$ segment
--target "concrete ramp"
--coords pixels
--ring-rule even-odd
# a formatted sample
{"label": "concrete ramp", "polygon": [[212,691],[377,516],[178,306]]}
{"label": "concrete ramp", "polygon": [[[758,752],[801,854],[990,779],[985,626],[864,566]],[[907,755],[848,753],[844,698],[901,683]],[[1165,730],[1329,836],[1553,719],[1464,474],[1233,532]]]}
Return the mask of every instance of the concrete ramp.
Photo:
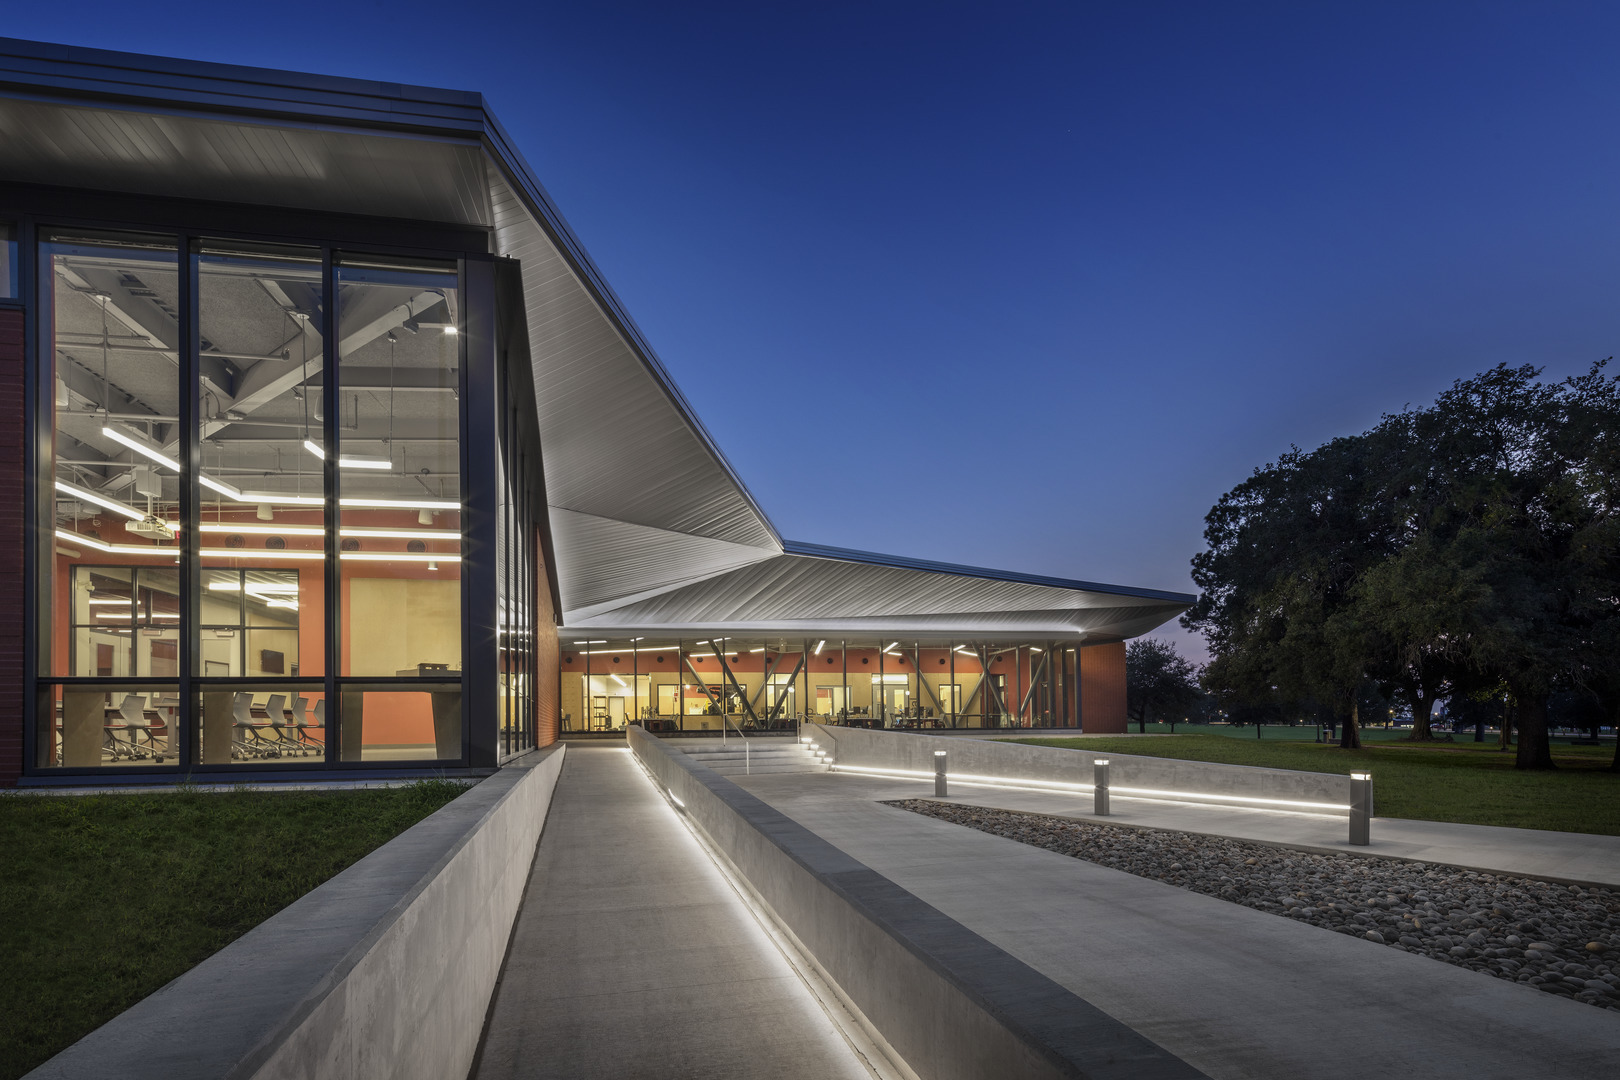
{"label": "concrete ramp", "polygon": [[869,1080],[873,1075],[704,850],[622,745],[571,744],[472,1075],[480,1080],[519,1078],[779,1078],[783,1080]]}

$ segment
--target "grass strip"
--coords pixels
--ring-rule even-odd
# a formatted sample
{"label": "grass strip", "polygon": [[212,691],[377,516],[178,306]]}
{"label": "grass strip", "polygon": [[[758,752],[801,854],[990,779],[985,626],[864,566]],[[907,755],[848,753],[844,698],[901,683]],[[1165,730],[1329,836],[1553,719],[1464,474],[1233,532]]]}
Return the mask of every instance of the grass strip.
{"label": "grass strip", "polygon": [[1517,771],[1512,752],[1500,752],[1494,744],[1378,742],[1353,751],[1305,741],[1230,738],[1210,733],[1154,737],[1035,738],[1017,742],[1101,752],[1328,773],[1372,772],[1375,786],[1375,811],[1377,816],[1620,836],[1620,775],[1607,771],[1614,752],[1612,747],[1553,746],[1556,771]]}
{"label": "grass strip", "polygon": [[467,790],[465,783],[425,779],[396,788],[328,791],[190,791],[73,796],[23,794],[0,797],[0,851],[7,853],[0,885],[0,970],[7,974],[0,986],[0,1079],[20,1076],[206,958],[293,901]]}

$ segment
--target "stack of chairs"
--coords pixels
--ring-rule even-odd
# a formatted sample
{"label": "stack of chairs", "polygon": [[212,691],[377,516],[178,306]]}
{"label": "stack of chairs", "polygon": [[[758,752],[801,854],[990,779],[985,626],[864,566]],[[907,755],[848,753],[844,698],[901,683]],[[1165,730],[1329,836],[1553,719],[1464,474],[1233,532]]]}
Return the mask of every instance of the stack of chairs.
{"label": "stack of chairs", "polygon": [[264,733],[272,725],[267,721],[259,721],[252,714],[252,693],[240,692],[233,696],[233,724],[232,757],[237,759],[268,758],[279,756],[276,739],[266,737]]}

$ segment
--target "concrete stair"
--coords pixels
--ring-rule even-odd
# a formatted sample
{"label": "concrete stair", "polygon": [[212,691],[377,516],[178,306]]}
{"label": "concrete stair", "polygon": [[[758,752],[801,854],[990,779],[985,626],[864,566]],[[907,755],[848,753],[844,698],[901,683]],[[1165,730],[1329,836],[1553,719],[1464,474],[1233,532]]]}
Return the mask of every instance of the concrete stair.
{"label": "concrete stair", "polygon": [[777,738],[748,740],[745,747],[743,739],[733,738],[721,743],[710,740],[699,744],[678,745],[679,749],[722,775],[728,775],[826,772],[828,766],[803,743]]}

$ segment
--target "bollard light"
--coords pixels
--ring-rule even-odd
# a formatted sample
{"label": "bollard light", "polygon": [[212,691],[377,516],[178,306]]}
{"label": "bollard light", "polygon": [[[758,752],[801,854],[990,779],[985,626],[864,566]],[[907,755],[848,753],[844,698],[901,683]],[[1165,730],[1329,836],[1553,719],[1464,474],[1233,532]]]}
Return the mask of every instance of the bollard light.
{"label": "bollard light", "polygon": [[1371,773],[1350,773],[1351,789],[1348,843],[1354,846],[1368,846],[1370,842],[1370,819],[1373,815],[1373,786]]}
{"label": "bollard light", "polygon": [[1109,759],[1094,759],[1094,812],[1096,816],[1109,816],[1110,812],[1109,799]]}
{"label": "bollard light", "polygon": [[947,751],[934,751],[935,779],[935,797],[947,797]]}

